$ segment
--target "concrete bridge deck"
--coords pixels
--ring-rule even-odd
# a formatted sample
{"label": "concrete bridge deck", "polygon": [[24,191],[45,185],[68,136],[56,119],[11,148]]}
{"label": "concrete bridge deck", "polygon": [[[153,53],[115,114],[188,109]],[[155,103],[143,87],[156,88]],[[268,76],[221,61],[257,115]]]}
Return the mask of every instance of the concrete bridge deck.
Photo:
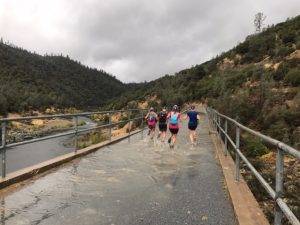
{"label": "concrete bridge deck", "polygon": [[208,133],[208,121],[203,116],[197,131],[197,146],[192,148],[188,141],[187,123],[183,121],[179,132],[177,145],[173,150],[158,141],[155,145],[144,132],[144,137],[142,141],[140,133],[118,143],[102,148],[96,152],[66,164],[47,173],[2,191],[0,204],[1,224],[10,225],[32,224],[36,225],[71,224],[89,225],[93,224],[102,225],[168,224],[173,225],[177,224],[184,225],[205,224],[228,225],[236,224],[233,209],[225,187],[223,174],[215,156],[214,145]]}

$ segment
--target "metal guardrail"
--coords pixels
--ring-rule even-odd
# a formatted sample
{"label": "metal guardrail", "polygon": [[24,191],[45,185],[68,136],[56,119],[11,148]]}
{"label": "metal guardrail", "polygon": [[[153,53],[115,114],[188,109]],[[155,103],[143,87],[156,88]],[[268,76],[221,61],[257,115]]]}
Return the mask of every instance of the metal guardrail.
{"label": "metal guardrail", "polygon": [[[289,146],[279,141],[262,134],[249,128],[244,126],[233,119],[222,114],[211,108],[206,109],[209,119],[212,125],[219,135],[222,141],[222,133],[224,136],[224,154],[227,155],[228,147],[228,142],[231,144],[235,151],[235,177],[237,181],[239,181],[240,171],[240,159],[242,159],[246,165],[252,172],[258,180],[275,202],[274,223],[276,225],[282,225],[282,213],[284,214],[292,225],[300,225],[299,219],[296,217],[287,205],[282,198],[283,192],[283,181],[284,159],[284,154],[288,154],[300,160],[300,151]],[[240,150],[240,132],[241,130],[245,131],[259,138],[265,142],[274,146],[277,147],[276,162],[276,187],[274,191],[268,183],[259,173],[242,153]],[[235,143],[231,138],[228,133],[228,121],[235,125],[236,131],[236,138]],[[224,128],[222,128],[221,123],[221,119],[225,120],[224,121]]]}
{"label": "metal guardrail", "polygon": [[[2,178],[6,177],[6,150],[9,148],[31,143],[47,140],[70,135],[75,135],[75,153],[77,152],[78,144],[78,138],[79,134],[87,132],[101,128],[109,128],[109,141],[111,141],[112,135],[112,128],[117,125],[137,120],[141,120],[141,129],[143,130],[144,126],[144,111],[147,109],[128,109],[126,110],[107,111],[95,112],[89,112],[73,114],[46,115],[44,116],[32,116],[16,118],[1,118],[0,120],[2,135],[1,144],[0,148],[2,161],[1,163],[2,173]],[[15,143],[7,144],[7,126],[9,122],[18,121],[23,121],[37,119],[52,119],[55,118],[73,118],[75,124],[72,131],[68,131],[66,132],[33,139]],[[91,128],[83,129],[78,129],[78,118],[84,116],[98,115],[101,114],[105,114],[110,118],[107,124],[96,126]],[[129,120],[125,120],[114,123],[112,123],[112,115],[119,112],[127,112]],[[141,112],[141,116],[135,118],[131,118],[132,112]],[[128,131],[130,135],[131,130],[131,126],[130,125]],[[143,131],[142,135],[143,138]]]}

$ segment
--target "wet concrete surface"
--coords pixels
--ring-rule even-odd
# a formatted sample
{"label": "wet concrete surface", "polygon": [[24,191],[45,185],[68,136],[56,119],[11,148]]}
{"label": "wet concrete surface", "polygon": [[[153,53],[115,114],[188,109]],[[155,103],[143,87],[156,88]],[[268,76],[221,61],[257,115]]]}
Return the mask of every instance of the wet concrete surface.
{"label": "wet concrete surface", "polygon": [[10,225],[32,224],[37,225],[63,224],[68,225],[74,224],[87,225],[95,224],[100,225],[172,224],[196,224],[205,224],[228,225],[235,224],[234,214],[230,201],[224,188],[223,177],[220,167],[215,159],[214,146],[208,134],[208,125],[206,120],[202,117],[197,133],[197,146],[193,147],[188,143],[187,122],[182,122],[179,134],[179,141],[173,150],[159,141],[152,142],[144,131],[144,139],[138,134],[111,146],[105,147],[94,153],[60,167],[41,177],[30,180],[17,187],[2,191],[0,201],[0,212],[1,224]]}

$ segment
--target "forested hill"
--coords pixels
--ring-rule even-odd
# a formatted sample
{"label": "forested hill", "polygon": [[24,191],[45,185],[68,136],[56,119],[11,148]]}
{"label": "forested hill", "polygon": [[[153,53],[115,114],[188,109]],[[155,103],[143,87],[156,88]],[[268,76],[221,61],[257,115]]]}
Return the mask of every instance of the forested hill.
{"label": "forested hill", "polygon": [[[271,136],[300,148],[300,142],[300,21],[300,15],[283,23],[271,26],[262,32],[248,36],[245,41],[209,61],[181,71],[173,75],[168,75],[143,85],[135,90],[122,95],[122,97],[114,99],[110,107],[119,108],[129,103],[134,104],[150,99],[150,105],[158,107],[161,100],[161,105],[182,104],[189,101],[200,100],[228,115],[238,119],[242,123]],[[152,101],[156,98],[160,101]]]}
{"label": "forested hill", "polygon": [[35,109],[39,109],[49,106],[85,108],[92,106],[100,107],[104,105],[108,108],[136,107],[140,103],[147,101],[153,106],[177,104],[181,105],[187,101],[201,100],[230,116],[236,118],[241,122],[280,140],[282,140],[300,148],[300,16],[270,27],[262,32],[248,36],[242,43],[206,62],[181,71],[173,75],[166,75],[154,81],[138,84],[124,84],[103,71],[88,68],[66,57],[58,56],[42,56],[17,48],[0,43],[0,113]]}
{"label": "forested hill", "polygon": [[49,106],[82,108],[103,106],[107,100],[120,95],[129,85],[125,85],[114,77],[103,71],[89,68],[66,57],[60,56],[43,56],[31,53],[25,50],[5,44],[1,42],[0,45],[0,114],[4,114],[7,112],[17,112],[25,110],[40,109]]}

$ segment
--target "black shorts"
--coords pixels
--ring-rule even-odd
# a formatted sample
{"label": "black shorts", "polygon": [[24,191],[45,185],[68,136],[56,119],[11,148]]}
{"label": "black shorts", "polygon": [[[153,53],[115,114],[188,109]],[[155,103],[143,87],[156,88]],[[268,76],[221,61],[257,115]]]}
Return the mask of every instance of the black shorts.
{"label": "black shorts", "polygon": [[167,131],[167,124],[159,124],[159,129],[162,133],[163,132]]}
{"label": "black shorts", "polygon": [[179,128],[174,129],[170,128],[169,129],[172,134],[177,134],[179,130]]}
{"label": "black shorts", "polygon": [[188,128],[189,129],[194,131],[195,129],[196,131],[197,125],[190,125],[189,123]]}
{"label": "black shorts", "polygon": [[150,130],[155,129],[155,125],[148,125],[148,127]]}

